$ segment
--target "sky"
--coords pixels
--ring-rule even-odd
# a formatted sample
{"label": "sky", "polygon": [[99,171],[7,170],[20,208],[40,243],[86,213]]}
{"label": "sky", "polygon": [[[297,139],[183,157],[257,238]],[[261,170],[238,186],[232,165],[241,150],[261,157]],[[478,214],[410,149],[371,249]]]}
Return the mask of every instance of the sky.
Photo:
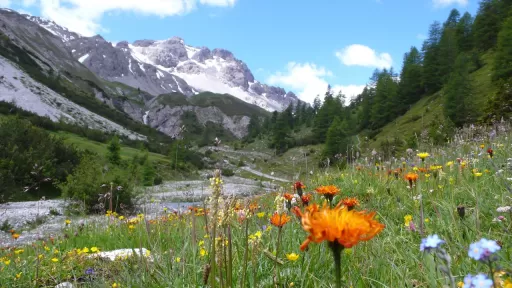
{"label": "sky", "polygon": [[393,67],[396,72],[401,70],[403,55],[413,46],[420,48],[428,32],[429,25],[435,20],[444,22],[452,8],[458,9],[462,14],[467,11],[475,16],[478,6],[478,0],[294,0],[71,0],[0,0],[0,6],[53,20],[57,23],[85,36],[100,34],[107,40],[113,42],[146,39],[162,40],[177,36],[182,37],[187,45],[227,49],[248,65],[257,80],[263,83],[282,87],[297,94],[304,101],[312,102],[316,95],[323,95],[329,83],[334,91],[340,90],[350,98],[361,92],[374,70]]}

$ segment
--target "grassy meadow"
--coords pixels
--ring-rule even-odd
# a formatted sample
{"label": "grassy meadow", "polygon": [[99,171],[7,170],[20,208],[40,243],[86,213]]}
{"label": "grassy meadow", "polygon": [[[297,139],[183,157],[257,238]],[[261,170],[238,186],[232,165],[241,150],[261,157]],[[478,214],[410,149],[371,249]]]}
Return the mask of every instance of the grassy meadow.
{"label": "grassy meadow", "polygon": [[[418,151],[407,151],[402,158],[379,162],[379,154],[360,159],[344,170],[328,169],[303,180],[303,195],[310,195],[309,205],[305,205],[306,198],[294,196],[294,183],[283,186],[281,190],[249,199],[226,198],[222,194],[222,179],[212,179],[213,197],[200,206],[182,212],[163,209],[159,216],[104,214],[104,224],[81,225],[79,219],[69,218],[69,223],[59,237],[37,241],[29,246],[0,249],[0,287],[52,287],[67,280],[77,287],[334,287],[339,280],[338,287],[512,287],[512,210],[511,174],[508,158],[512,157],[510,127],[504,124],[496,124],[497,136],[489,136],[489,129],[478,128],[462,130],[448,146],[438,148],[423,142]],[[123,248],[148,249],[142,256],[125,257],[112,261],[96,259],[100,252]],[[425,251],[420,251],[421,240],[435,234],[445,242],[424,241]],[[332,209],[322,210],[329,192],[333,192]],[[491,246],[469,246],[483,238],[494,241]],[[333,247],[337,247],[341,259],[337,275]],[[308,237],[312,240],[307,249],[301,251],[301,246]],[[485,252],[479,261],[475,260],[477,250]],[[359,211],[375,212],[372,218]],[[475,276],[472,285],[467,274]],[[314,239],[305,228],[316,233]],[[334,238],[337,246],[328,241]]]}

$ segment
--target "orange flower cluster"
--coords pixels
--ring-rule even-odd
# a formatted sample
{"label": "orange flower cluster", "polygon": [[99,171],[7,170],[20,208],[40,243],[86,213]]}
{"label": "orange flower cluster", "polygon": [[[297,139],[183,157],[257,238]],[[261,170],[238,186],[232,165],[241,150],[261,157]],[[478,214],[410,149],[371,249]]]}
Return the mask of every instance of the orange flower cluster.
{"label": "orange flower cluster", "polygon": [[302,202],[304,206],[307,206],[311,200],[312,196],[311,194],[304,194],[306,195],[302,195],[301,198]]}
{"label": "orange flower cluster", "polygon": [[350,248],[362,241],[367,241],[371,239],[385,228],[385,225],[373,219],[376,212],[367,213],[364,211],[359,211],[353,210],[349,211],[347,207],[342,207],[340,202],[335,208],[328,208],[325,202],[321,209],[317,204],[310,205],[301,216],[303,229],[310,234],[300,247],[302,251],[306,249],[311,242],[319,243],[323,241],[337,242],[345,248]]}
{"label": "orange flower cluster", "polygon": [[271,224],[277,227],[283,227],[285,224],[291,220],[291,217],[284,213],[280,214],[276,212],[275,212],[270,219]]}
{"label": "orange flower cluster", "polygon": [[349,208],[349,210],[353,208],[354,207],[359,205],[359,202],[357,198],[346,198],[341,201],[341,202],[343,205]]}
{"label": "orange flower cluster", "polygon": [[418,174],[409,172],[409,173],[406,174],[405,178],[409,183],[409,184],[412,189],[413,181],[415,184],[418,178]]}
{"label": "orange flower cluster", "polygon": [[284,193],[283,197],[288,201],[291,201],[292,200],[294,196],[292,194],[288,193]]}
{"label": "orange flower cluster", "polygon": [[317,188],[316,189],[317,193],[322,194],[327,200],[332,201],[333,197],[338,193],[341,191],[335,186],[333,185],[329,185],[327,186],[321,186]]}

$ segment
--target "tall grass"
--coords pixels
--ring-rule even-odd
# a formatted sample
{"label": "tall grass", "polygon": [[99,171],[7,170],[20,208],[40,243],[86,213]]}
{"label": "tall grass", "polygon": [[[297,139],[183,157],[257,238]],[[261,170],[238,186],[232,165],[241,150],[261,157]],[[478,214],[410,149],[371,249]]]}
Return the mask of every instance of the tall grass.
{"label": "tall grass", "polygon": [[[332,287],[335,282],[334,264],[328,243],[312,244],[303,252],[298,248],[307,236],[296,216],[288,212],[292,219],[281,228],[272,227],[268,219],[276,210],[275,200],[281,191],[250,199],[228,199],[219,191],[217,200],[184,212],[163,211],[152,220],[141,215],[133,220],[111,215],[111,225],[106,223],[81,225],[75,220],[55,239],[44,239],[25,247],[13,247],[0,251],[0,287],[46,287],[67,281],[86,287],[110,287],[114,284],[126,287]],[[323,203],[324,199],[312,191],[320,185],[336,185],[341,191],[333,200],[334,204],[346,197],[357,197],[360,203],[356,210],[376,211],[378,220],[387,227],[373,239],[343,251],[341,257],[341,283],[346,287],[450,287],[452,274],[455,283],[462,281],[466,274],[488,273],[489,267],[468,257],[468,246],[482,238],[499,241],[502,246],[494,263],[494,270],[510,272],[512,268],[512,214],[497,212],[497,208],[512,205],[511,193],[508,186],[511,173],[507,160],[512,154],[508,125],[498,123],[495,136],[483,128],[465,129],[446,147],[439,148],[423,143],[420,152],[430,153],[423,164],[414,151],[402,159],[392,159],[386,162],[378,160],[378,155],[367,159],[361,159],[343,171],[331,170],[318,173],[305,183],[305,192],[314,194],[311,203]],[[122,248],[148,248],[152,257],[134,257],[113,262],[87,258],[94,246],[104,251]],[[436,254],[419,252],[420,239],[434,233],[447,242],[442,246],[450,257],[450,275],[442,271],[443,260]],[[417,173],[420,177],[412,188],[404,178],[405,172]],[[414,168],[428,168],[434,165],[443,165],[441,170],[418,171]],[[412,216],[412,225],[403,220],[406,215]],[[397,168],[402,168],[401,174],[387,173]],[[213,189],[222,189],[222,185],[214,182]],[[493,150],[493,159],[486,151],[490,146]],[[288,256],[292,253],[299,254],[298,260]],[[283,189],[292,192],[291,184]],[[82,252],[85,246],[90,252]],[[504,220],[496,221],[500,215]]]}

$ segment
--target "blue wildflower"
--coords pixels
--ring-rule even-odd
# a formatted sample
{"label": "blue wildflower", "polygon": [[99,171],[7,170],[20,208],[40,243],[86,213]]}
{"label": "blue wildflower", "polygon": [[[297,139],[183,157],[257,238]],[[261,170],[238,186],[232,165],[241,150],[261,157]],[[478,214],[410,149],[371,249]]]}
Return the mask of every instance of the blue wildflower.
{"label": "blue wildflower", "polygon": [[471,258],[478,261],[487,261],[489,258],[489,256],[496,252],[500,250],[501,248],[495,241],[482,238],[480,241],[470,244],[468,255]]}
{"label": "blue wildflower", "polygon": [[431,249],[435,249],[439,247],[439,245],[445,243],[445,241],[439,238],[440,237],[436,234],[432,235],[427,236],[427,238],[422,239],[422,243],[420,245],[420,251],[424,251],[426,250],[427,252],[431,250]]}
{"label": "blue wildflower", "polygon": [[85,270],[85,274],[88,275],[94,274],[94,269],[93,268],[89,268]]}
{"label": "blue wildflower", "polygon": [[464,279],[464,288],[489,288],[493,287],[493,281],[490,279],[484,274],[481,273],[474,276],[470,274],[467,275]]}

